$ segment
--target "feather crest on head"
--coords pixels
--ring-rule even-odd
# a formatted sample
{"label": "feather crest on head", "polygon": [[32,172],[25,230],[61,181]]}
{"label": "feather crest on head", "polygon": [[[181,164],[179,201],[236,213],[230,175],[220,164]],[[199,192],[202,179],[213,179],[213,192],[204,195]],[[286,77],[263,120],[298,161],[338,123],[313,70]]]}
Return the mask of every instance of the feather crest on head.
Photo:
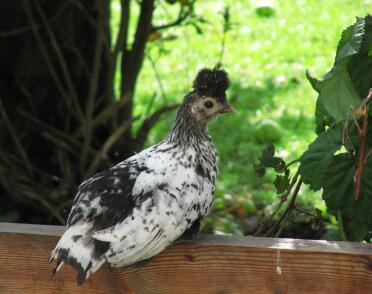
{"label": "feather crest on head", "polygon": [[193,88],[199,95],[204,96],[222,98],[226,98],[226,91],[229,87],[230,83],[227,72],[221,69],[209,69],[205,68],[200,70],[197,75],[193,83]]}

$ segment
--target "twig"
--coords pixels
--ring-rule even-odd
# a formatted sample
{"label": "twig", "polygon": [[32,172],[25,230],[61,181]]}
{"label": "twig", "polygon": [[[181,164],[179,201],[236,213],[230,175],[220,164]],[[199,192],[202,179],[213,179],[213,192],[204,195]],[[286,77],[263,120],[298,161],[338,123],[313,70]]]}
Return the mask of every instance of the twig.
{"label": "twig", "polygon": [[32,176],[32,167],[26,151],[23,147],[21,142],[18,137],[16,130],[13,127],[9,119],[5,110],[2,102],[2,98],[0,96],[0,113],[2,117],[4,122],[8,129],[11,136],[20,155],[23,159],[25,162],[28,171]]}
{"label": "twig", "polygon": [[[367,104],[372,100],[372,89],[371,87],[367,96],[362,103],[362,104],[358,111],[354,113],[354,117],[355,123],[358,129],[359,136],[361,141],[359,151],[359,156],[357,168],[354,177],[355,181],[354,190],[354,197],[356,201],[359,200],[363,173],[363,168],[365,163],[366,153],[367,130],[368,122],[368,114],[366,108]],[[357,112],[361,113],[363,117],[362,127],[361,129],[355,118]]]}
{"label": "twig", "polygon": [[225,50],[226,36],[228,32],[230,29],[230,13],[229,6],[226,6],[224,11],[223,14],[223,21],[224,19],[223,26],[223,32],[221,41],[221,45],[219,57],[216,67],[218,68],[222,66],[222,61],[224,56]]}
{"label": "twig", "polygon": [[98,86],[98,80],[100,75],[100,71],[103,37],[104,17],[105,13],[104,10],[105,4],[104,6],[105,1],[99,1],[99,6],[98,29],[93,60],[93,66],[92,75],[89,88],[88,97],[86,104],[85,114],[84,129],[85,129],[84,136],[84,141],[80,159],[80,167],[82,171],[84,170],[87,157],[91,143],[91,140],[93,131],[92,120]]}
{"label": "twig", "polygon": [[294,176],[291,181],[290,185],[285,193],[281,196],[280,201],[277,207],[263,222],[257,229],[254,233],[253,236],[259,236],[265,231],[266,227],[267,224],[270,223],[273,218],[278,212],[282,206],[287,200],[288,196],[291,192],[298,179],[299,171],[297,170]]}
{"label": "twig", "polygon": [[304,210],[303,208],[296,205],[295,204],[294,209],[295,209],[302,213],[312,217],[314,218],[318,218],[319,220],[319,215],[314,214],[309,211],[308,212],[305,208]]}
{"label": "twig", "polygon": [[54,34],[42,9],[40,5],[39,1],[36,1],[36,7],[38,12],[42,19],[44,24],[53,48],[59,61],[66,83],[72,98],[73,103],[80,118],[83,122],[83,114],[79,103],[78,98],[68,67],[62,52]]}
{"label": "twig", "polygon": [[94,173],[101,162],[106,158],[107,158],[107,154],[113,146],[120,138],[124,132],[128,129],[132,122],[138,119],[138,117],[134,118],[131,118],[128,120],[122,123],[111,135],[106,141],[101,149],[97,154],[93,160],[86,173],[84,178],[86,178],[90,176]]}
{"label": "twig", "polygon": [[282,223],[290,214],[293,208],[302,184],[302,179],[300,178],[293,193],[290,201],[286,209],[281,216],[274,226],[263,236],[269,236],[279,228]]}
{"label": "twig", "polygon": [[[71,98],[67,94],[54,68],[50,57],[48,51],[38,30],[36,27],[36,25],[32,11],[29,5],[29,1],[25,0],[23,0],[23,5],[25,9],[27,15],[33,29],[33,32],[38,44],[41,51],[44,57],[45,62],[48,70],[53,80],[56,85],[58,91],[62,97],[66,104],[69,110],[70,109],[75,115],[75,111],[71,108],[71,102],[69,98]],[[76,116],[79,118],[79,115]]]}
{"label": "twig", "polygon": [[[92,122],[92,127],[93,127],[107,120],[109,120],[116,115],[116,113],[128,104],[130,100],[129,98],[131,95],[131,93],[126,93],[128,94],[119,101],[116,101],[102,110],[99,114],[96,115]],[[76,138],[81,136],[83,132],[83,126],[79,126],[72,132],[72,136]]]}
{"label": "twig", "polygon": [[157,94],[155,91],[151,97],[146,110],[145,115],[145,119],[147,119],[150,112],[154,103],[155,99],[157,95]]}
{"label": "twig", "polygon": [[147,136],[147,135],[151,129],[157,122],[164,113],[171,111],[179,107],[179,104],[170,104],[172,105],[167,105],[160,108],[156,111],[150,116],[146,119],[145,119],[140,128],[138,132],[136,137],[136,141],[138,146],[142,146]]}
{"label": "twig", "polygon": [[59,169],[62,176],[65,180],[65,181],[69,183],[70,187],[73,187],[75,182],[75,178],[72,174],[73,167],[72,169],[71,166],[71,162],[63,149],[60,148],[56,150],[58,162]]}
{"label": "twig", "polygon": [[[37,133],[42,135],[47,139],[51,139],[51,141],[56,142],[62,142],[64,147],[67,143],[72,146],[76,149],[80,150],[82,146],[82,143],[74,138],[74,137],[55,128],[43,122],[30,114],[23,109],[18,109],[17,112],[19,114],[24,118],[28,120],[28,122],[34,125],[39,128]],[[94,154],[97,152],[90,146],[90,152]],[[67,147],[68,150],[71,150],[71,147]],[[77,153],[74,150],[73,153]],[[47,134],[47,136],[44,135]]]}
{"label": "twig", "polygon": [[163,85],[162,80],[160,76],[160,74],[157,69],[155,62],[149,54],[148,53],[147,57],[150,62],[152,68],[155,74],[156,79],[159,87],[162,98],[164,103],[167,103],[167,99],[165,91]]}
{"label": "twig", "polygon": [[181,6],[179,10],[177,19],[168,23],[161,25],[152,27],[151,32],[155,32],[157,31],[166,29],[177,26],[182,24],[192,12],[193,10],[193,2],[188,5],[188,9],[186,10],[183,8],[186,6],[182,5]]}
{"label": "twig", "polygon": [[[47,178],[52,181],[61,183],[63,180],[59,177],[55,175],[50,174],[47,172],[39,168],[34,165],[32,165],[32,169],[35,173]],[[3,155],[2,158],[3,159],[7,158],[8,160],[10,159],[20,165],[23,166],[25,165],[25,162],[19,158],[13,155],[14,154],[6,153],[4,155],[4,150],[2,155],[1,153],[0,156]]]}
{"label": "twig", "polygon": [[[131,0],[121,0],[121,16],[119,30],[113,52],[108,56],[110,56],[109,61],[107,78],[108,92],[107,97],[113,101],[115,100],[115,93],[114,89],[115,81],[114,83],[116,68],[117,70],[117,61],[119,53],[127,50],[128,34],[129,26],[130,10],[130,6]],[[123,55],[122,58],[126,58]]]}
{"label": "twig", "polygon": [[[29,188],[35,183],[31,181],[29,177],[25,177],[19,174],[14,174],[12,170],[8,173],[4,173],[3,169],[0,174],[0,178],[3,177],[2,175],[6,174],[6,180],[2,179],[2,185],[10,194],[19,196],[20,195],[24,196],[41,204],[41,206],[45,208],[48,212],[52,213],[59,222],[64,225],[65,221],[58,211],[45,199],[46,197],[40,196],[40,193]],[[36,184],[37,186],[41,186],[37,183]],[[16,176],[15,180],[13,176]]]}
{"label": "twig", "polygon": [[80,0],[70,0],[66,2],[69,2],[74,5],[81,11],[82,15],[88,22],[92,27],[96,28],[97,24],[95,20],[90,14],[81,2]]}
{"label": "twig", "polygon": [[[0,32],[0,38],[11,37],[12,37],[26,33],[30,32],[33,30],[32,26],[25,26],[19,28],[7,31],[4,31]],[[50,24],[51,23],[65,10],[68,5],[68,2],[65,2],[56,12],[49,20]],[[44,25],[42,24],[35,24],[37,29],[44,27]]]}
{"label": "twig", "polygon": [[16,84],[24,95],[28,103],[29,107],[29,109],[34,113],[32,114],[37,115],[37,110],[34,103],[35,102],[30,93],[26,88],[24,85],[25,84],[21,81],[20,80],[18,75],[16,75]]}
{"label": "twig", "polygon": [[296,159],[291,161],[287,164],[286,165],[287,168],[292,165],[299,162],[300,160],[301,159]]}

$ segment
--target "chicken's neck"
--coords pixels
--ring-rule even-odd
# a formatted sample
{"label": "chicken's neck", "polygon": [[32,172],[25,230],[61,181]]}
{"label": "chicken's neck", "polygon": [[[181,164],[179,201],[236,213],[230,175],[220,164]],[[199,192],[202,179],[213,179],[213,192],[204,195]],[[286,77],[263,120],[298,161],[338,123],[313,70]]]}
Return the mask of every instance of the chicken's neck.
{"label": "chicken's neck", "polygon": [[201,143],[205,141],[210,141],[208,134],[206,122],[198,121],[191,115],[190,105],[183,104],[178,111],[175,122],[172,129],[167,138],[168,142],[179,144],[185,146],[196,146]]}

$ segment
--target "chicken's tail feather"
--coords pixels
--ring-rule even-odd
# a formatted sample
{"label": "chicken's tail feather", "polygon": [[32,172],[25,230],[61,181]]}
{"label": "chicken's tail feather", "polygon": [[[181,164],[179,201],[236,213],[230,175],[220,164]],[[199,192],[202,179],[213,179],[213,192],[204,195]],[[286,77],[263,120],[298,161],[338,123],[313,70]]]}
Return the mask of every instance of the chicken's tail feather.
{"label": "chicken's tail feather", "polygon": [[[84,283],[89,277],[93,273],[99,269],[105,261],[105,258],[103,254],[96,254],[94,239],[89,236],[82,237],[81,231],[75,232],[80,228],[72,228],[70,227],[61,238],[56,247],[52,252],[49,259],[49,262],[56,261],[56,266],[53,271],[53,276],[60,270],[63,264],[68,264],[78,272],[77,279],[77,284],[80,285]],[[81,235],[77,235],[78,232]]]}

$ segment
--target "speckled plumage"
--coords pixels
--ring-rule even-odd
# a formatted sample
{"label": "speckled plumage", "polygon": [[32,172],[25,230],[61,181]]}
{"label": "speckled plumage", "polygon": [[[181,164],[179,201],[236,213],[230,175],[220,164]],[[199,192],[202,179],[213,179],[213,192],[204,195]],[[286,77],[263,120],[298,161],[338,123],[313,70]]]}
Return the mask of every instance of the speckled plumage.
{"label": "speckled plumage", "polygon": [[[78,271],[78,284],[81,284],[105,262],[118,267],[127,266],[149,258],[157,254],[178,239],[209,212],[212,206],[217,172],[215,148],[207,132],[207,122],[219,113],[232,111],[226,102],[225,91],[229,85],[226,73],[221,70],[201,70],[194,82],[194,90],[187,94],[178,112],[175,123],[170,133],[161,143],[144,150],[111,168],[97,174],[80,185],[68,220],[67,229],[51,255],[50,260],[57,260],[56,272],[64,263],[68,263]],[[211,96],[203,96],[211,92],[217,105],[213,112],[202,105]],[[217,86],[218,91],[209,88]],[[221,81],[225,84],[221,88]]]}

